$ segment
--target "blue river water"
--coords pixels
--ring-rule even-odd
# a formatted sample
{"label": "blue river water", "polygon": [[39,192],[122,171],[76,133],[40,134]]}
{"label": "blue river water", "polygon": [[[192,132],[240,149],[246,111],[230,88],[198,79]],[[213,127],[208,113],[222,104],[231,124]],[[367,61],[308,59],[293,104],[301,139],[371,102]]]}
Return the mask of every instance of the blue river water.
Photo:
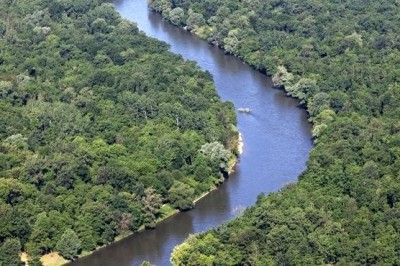
{"label": "blue river water", "polygon": [[99,250],[91,255],[71,263],[70,265],[90,266],[117,265],[121,266],[140,265],[144,260],[156,265],[170,265],[169,259],[172,249],[186,239],[189,235],[210,229],[234,218],[237,210],[254,204],[258,194],[279,191],[286,183],[295,182],[305,167],[308,155],[312,147],[311,126],[308,122],[306,112],[299,107],[296,100],[287,97],[283,91],[272,88],[272,82],[270,78],[250,67],[237,58],[226,54],[221,49],[209,44],[183,29],[175,27],[164,21],[160,15],[149,10],[146,0],[115,0],[114,5],[124,18],[136,22],[139,28],[149,36],[156,38],[169,44],[172,52],[179,54],[185,59],[196,61],[201,68],[211,73],[220,97],[224,100],[232,101],[237,108],[246,107],[253,111],[249,114],[238,113],[238,127],[243,136],[244,150],[235,171],[224,184],[199,201],[193,210],[178,214],[158,224],[156,229],[143,231]]}

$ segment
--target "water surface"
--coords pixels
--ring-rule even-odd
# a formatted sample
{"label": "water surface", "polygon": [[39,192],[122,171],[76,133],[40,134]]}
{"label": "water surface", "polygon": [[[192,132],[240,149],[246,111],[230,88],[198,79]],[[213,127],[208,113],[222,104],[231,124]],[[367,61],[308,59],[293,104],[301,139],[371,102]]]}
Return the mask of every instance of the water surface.
{"label": "water surface", "polygon": [[251,108],[252,114],[238,114],[238,127],[243,136],[244,144],[244,151],[236,168],[236,172],[220,187],[198,202],[194,210],[176,215],[159,224],[155,230],[148,230],[138,233],[71,264],[75,266],[101,266],[116,265],[120,266],[139,265],[145,260],[157,265],[170,265],[169,259],[172,249],[186,239],[188,235],[206,230],[221,224],[234,218],[236,209],[254,204],[258,194],[276,191],[288,183],[295,181],[304,168],[309,152],[312,147],[310,128],[305,111],[297,107],[298,102],[285,96],[282,91],[271,88],[272,84],[271,79],[256,71],[233,56],[225,55],[223,51],[179,28],[173,26],[164,21],[161,16],[148,10],[146,0],[117,0],[113,3],[123,17],[137,23],[139,28],[148,35],[171,44],[171,52],[180,54],[186,59],[196,61],[199,66],[213,75],[218,92],[222,99],[232,101],[237,108],[244,107]]}

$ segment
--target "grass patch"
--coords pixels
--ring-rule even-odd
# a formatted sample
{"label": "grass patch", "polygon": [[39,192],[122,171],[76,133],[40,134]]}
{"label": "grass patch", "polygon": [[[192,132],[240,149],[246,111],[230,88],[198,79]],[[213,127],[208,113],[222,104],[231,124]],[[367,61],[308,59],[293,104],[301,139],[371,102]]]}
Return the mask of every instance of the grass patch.
{"label": "grass patch", "polygon": [[41,259],[40,259],[43,265],[44,266],[60,266],[65,264],[69,262],[69,261],[65,259],[60,255],[56,252],[52,252],[41,257]]}
{"label": "grass patch", "polygon": [[161,207],[160,211],[162,215],[161,215],[160,219],[164,219],[168,217],[177,212],[177,210],[173,208],[170,204],[165,204]]}

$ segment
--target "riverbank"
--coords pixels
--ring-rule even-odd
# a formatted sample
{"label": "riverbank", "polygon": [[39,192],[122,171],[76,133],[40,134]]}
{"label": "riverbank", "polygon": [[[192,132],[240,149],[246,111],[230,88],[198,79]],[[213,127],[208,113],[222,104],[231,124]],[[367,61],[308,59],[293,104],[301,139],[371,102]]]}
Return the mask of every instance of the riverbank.
{"label": "riverbank", "polygon": [[238,153],[239,155],[243,153],[243,146],[244,146],[242,134],[239,132],[238,141]]}
{"label": "riverbank", "polygon": [[[56,252],[52,252],[45,255],[40,258],[44,266],[57,266],[66,265],[72,261],[66,260]],[[114,244],[127,238],[135,234],[145,231],[147,229],[142,225],[137,231],[119,235],[115,237],[114,241],[109,243],[109,244],[97,247],[95,250],[89,252],[85,252],[79,255],[78,259],[86,257],[110,245],[110,244]],[[164,204],[161,208],[162,216],[155,221],[156,228],[159,223],[163,222],[181,212],[177,209],[173,209],[169,204]],[[229,162],[229,166],[228,175],[232,174],[235,170],[235,167],[238,161],[238,156],[232,156],[232,158]],[[242,135],[239,131],[237,139],[237,150],[239,156],[243,151],[243,142]],[[205,197],[210,193],[218,188],[218,184],[206,192],[195,198],[192,202],[195,204]],[[27,265],[28,256],[25,252],[21,256],[21,260]]]}
{"label": "riverbank", "polygon": [[[229,162],[229,166],[228,175],[231,175],[234,171],[234,170],[239,158],[235,156],[233,156],[231,161]],[[237,147],[238,155],[242,154],[243,152],[243,147],[244,145],[242,135],[239,131],[238,136],[238,143]],[[213,191],[219,188],[216,185],[215,187],[208,191],[204,193],[193,201],[195,205],[199,200],[200,200],[206,196]]]}
{"label": "riverbank", "polygon": [[[246,142],[246,150],[240,157],[240,163],[229,177],[229,181],[224,183],[206,197],[197,202],[193,210],[176,215],[157,225],[156,229],[148,230],[102,249],[94,254],[71,264],[75,266],[96,265],[100,266],[117,265],[125,266],[140,265],[142,261],[148,261],[156,265],[169,265],[170,253],[175,246],[183,242],[188,234],[193,234],[213,228],[232,219],[237,208],[241,206],[245,207],[253,205],[257,195],[278,190],[290,180],[294,181],[302,170],[310,148],[309,139],[309,129],[305,113],[296,107],[299,103],[283,95],[283,91],[270,89],[271,80],[235,57],[226,55],[222,50],[210,45],[194,35],[163,21],[160,15],[148,10],[147,1],[135,1],[124,0],[115,2],[115,6],[124,18],[137,23],[140,30],[153,37],[169,44],[172,52],[181,55],[184,59],[194,61],[203,69],[212,75],[219,95],[224,100],[229,100],[237,107],[243,106],[252,108],[252,115],[238,115],[237,123],[242,132]],[[235,141],[230,147],[235,147],[239,144]]]}

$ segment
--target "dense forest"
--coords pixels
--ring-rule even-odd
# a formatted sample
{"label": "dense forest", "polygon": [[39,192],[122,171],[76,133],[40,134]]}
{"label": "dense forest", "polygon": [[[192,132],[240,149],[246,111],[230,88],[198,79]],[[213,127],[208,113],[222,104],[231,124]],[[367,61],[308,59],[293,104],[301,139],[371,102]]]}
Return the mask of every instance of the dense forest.
{"label": "dense forest", "polygon": [[229,53],[239,57],[256,68],[272,76],[275,85],[285,89],[290,96],[296,97],[307,110],[312,123],[315,146],[309,157],[306,170],[300,177],[298,183],[288,185],[279,192],[268,195],[260,195],[256,205],[246,211],[242,217],[208,232],[189,238],[187,242],[176,248],[171,260],[177,265],[400,265],[400,1],[332,0],[151,0],[149,5],[166,19],[225,49]]}
{"label": "dense forest", "polygon": [[134,24],[122,19],[110,4],[97,0],[36,0],[28,1],[0,0],[0,243],[0,265],[11,266],[20,264],[19,252],[26,251],[29,255],[29,265],[40,265],[39,256],[57,250],[64,258],[71,259],[82,253],[113,241],[116,236],[129,233],[144,227],[154,227],[156,221],[175,209],[185,210],[192,208],[194,199],[222,182],[237,145],[236,117],[231,103],[220,102],[209,73],[200,70],[195,64],[169,52],[166,44],[145,36]]}

